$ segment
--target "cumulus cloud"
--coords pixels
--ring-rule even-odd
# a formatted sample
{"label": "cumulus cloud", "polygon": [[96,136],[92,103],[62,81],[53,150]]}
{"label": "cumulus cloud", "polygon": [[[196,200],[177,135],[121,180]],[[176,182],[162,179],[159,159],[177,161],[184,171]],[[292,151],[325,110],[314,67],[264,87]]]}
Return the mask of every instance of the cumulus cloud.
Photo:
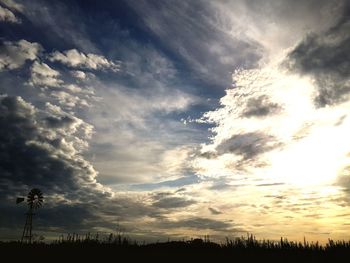
{"label": "cumulus cloud", "polygon": [[67,92],[63,91],[52,91],[51,94],[52,97],[56,99],[62,105],[63,105],[68,108],[81,107],[87,107],[88,105],[88,104],[87,100],[76,95],[73,95]]}
{"label": "cumulus cloud", "polygon": [[81,155],[82,151],[86,148],[87,144],[86,140],[91,136],[91,129],[90,125],[75,117],[62,111],[59,107],[47,103],[45,112],[39,110],[19,97],[2,96],[1,101],[1,126],[7,128],[1,130],[1,143],[2,155],[0,168],[3,175],[1,179],[2,185],[7,181],[9,190],[1,189],[9,195],[12,188],[36,186],[44,189],[48,193],[60,193],[71,197],[80,198],[71,190],[85,187],[93,189],[97,193],[103,193],[103,187],[96,183],[96,172],[93,168]]}
{"label": "cumulus cloud", "polygon": [[28,82],[29,85],[39,87],[43,93],[43,95],[47,96],[47,100],[50,101],[54,100],[57,103],[66,109],[68,109],[88,107],[90,102],[96,99],[94,95],[94,91],[92,88],[84,86],[85,85],[78,86],[75,84],[71,84],[64,82],[61,78],[61,73],[58,71],[53,69],[45,63],[41,62],[35,61],[30,68],[31,76],[30,80]]}
{"label": "cumulus cloud", "polygon": [[63,52],[55,51],[50,56],[50,61],[57,61],[69,66],[73,68],[84,68],[96,70],[99,69],[108,69],[116,72],[120,70],[120,66],[119,64],[109,60],[103,56],[90,53],[86,54],[75,49],[71,49]]}
{"label": "cumulus cloud", "polygon": [[85,72],[77,70],[75,71],[71,71],[71,74],[76,78],[82,80],[86,79],[87,76]]}
{"label": "cumulus cloud", "polygon": [[39,43],[31,42],[22,39],[21,41],[15,42],[8,41],[4,42],[0,49],[0,70],[9,70],[16,69],[22,66],[28,60],[35,60],[38,56],[42,48]]}
{"label": "cumulus cloud", "polygon": [[0,21],[15,23],[20,23],[21,21],[16,17],[12,11],[6,8],[4,8],[0,6]]}
{"label": "cumulus cloud", "polygon": [[42,62],[35,61],[31,67],[31,78],[29,82],[32,85],[45,86],[52,87],[56,87],[60,86],[63,82],[63,81],[59,79],[60,73],[57,71],[53,69],[46,64]]}

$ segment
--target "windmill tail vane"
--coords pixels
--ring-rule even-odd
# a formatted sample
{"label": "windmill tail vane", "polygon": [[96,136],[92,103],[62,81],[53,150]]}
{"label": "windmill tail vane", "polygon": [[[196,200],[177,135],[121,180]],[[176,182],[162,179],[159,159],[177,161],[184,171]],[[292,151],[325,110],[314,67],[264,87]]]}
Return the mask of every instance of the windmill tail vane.
{"label": "windmill tail vane", "polygon": [[17,197],[16,200],[16,204],[18,204],[24,201],[26,199],[22,197]]}

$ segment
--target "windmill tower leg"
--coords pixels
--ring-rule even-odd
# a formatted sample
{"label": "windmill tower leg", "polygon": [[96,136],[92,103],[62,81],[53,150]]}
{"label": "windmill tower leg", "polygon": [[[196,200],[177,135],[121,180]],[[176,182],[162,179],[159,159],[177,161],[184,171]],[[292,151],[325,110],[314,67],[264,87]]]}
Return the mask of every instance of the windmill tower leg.
{"label": "windmill tower leg", "polygon": [[21,243],[28,243],[30,244],[32,240],[32,219],[33,215],[32,208],[29,208],[28,212],[26,214],[26,220],[21,240]]}

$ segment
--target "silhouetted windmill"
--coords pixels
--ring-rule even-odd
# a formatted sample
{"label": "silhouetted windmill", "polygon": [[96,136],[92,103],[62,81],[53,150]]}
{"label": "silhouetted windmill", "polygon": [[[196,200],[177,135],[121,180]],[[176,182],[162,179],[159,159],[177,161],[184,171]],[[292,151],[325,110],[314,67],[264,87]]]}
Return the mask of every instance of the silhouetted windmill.
{"label": "silhouetted windmill", "polygon": [[[26,214],[26,219],[21,240],[21,243],[31,243],[32,241],[32,220],[34,213],[33,211],[41,207],[43,202],[43,196],[42,192],[38,189],[34,188],[28,193],[27,198],[28,211]],[[24,201],[26,199],[22,197],[18,197],[16,200],[16,204],[18,204]]]}

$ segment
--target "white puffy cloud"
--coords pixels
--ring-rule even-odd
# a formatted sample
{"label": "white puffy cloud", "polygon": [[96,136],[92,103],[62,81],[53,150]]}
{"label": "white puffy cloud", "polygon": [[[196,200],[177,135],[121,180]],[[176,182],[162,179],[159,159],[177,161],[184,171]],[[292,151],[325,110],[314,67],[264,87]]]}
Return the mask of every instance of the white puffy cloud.
{"label": "white puffy cloud", "polygon": [[31,69],[31,78],[29,83],[32,85],[44,86],[55,87],[60,86],[63,82],[63,81],[59,79],[60,73],[57,71],[51,68],[46,64],[42,62],[35,61],[32,66]]}
{"label": "white puffy cloud", "polygon": [[82,53],[75,49],[71,49],[63,52],[56,51],[52,53],[50,57],[50,61],[58,61],[64,64],[74,68],[84,68],[97,70],[98,69],[109,69],[116,72],[120,70],[120,65],[109,60],[103,56],[90,53],[86,54]]}
{"label": "white puffy cloud", "polygon": [[82,71],[77,70],[75,71],[71,71],[71,74],[76,78],[80,80],[83,80],[87,78],[87,77],[86,73]]}
{"label": "white puffy cloud", "polygon": [[95,99],[94,92],[93,88],[85,86],[79,86],[75,84],[65,82],[60,78],[62,74],[58,71],[53,69],[45,63],[41,62],[35,61],[31,67],[31,77],[28,83],[29,85],[39,87],[45,96],[47,100],[53,102],[53,101],[68,110],[78,107],[76,108],[88,107],[90,102]]}
{"label": "white puffy cloud", "polygon": [[3,70],[10,69],[8,70],[16,69],[20,67],[28,60],[35,60],[38,56],[42,48],[39,43],[31,42],[22,39],[21,41],[15,42],[8,41],[3,44],[0,48],[0,71]]}
{"label": "white puffy cloud", "polygon": [[6,8],[4,8],[0,6],[0,21],[15,23],[20,23],[20,20],[16,17],[12,11]]}
{"label": "white puffy cloud", "polygon": [[88,106],[88,104],[86,100],[83,98],[78,97],[80,96],[70,94],[70,93],[63,91],[53,91],[52,93],[51,91],[51,96],[57,100],[61,105],[63,105],[68,108],[80,107],[84,107]]}

